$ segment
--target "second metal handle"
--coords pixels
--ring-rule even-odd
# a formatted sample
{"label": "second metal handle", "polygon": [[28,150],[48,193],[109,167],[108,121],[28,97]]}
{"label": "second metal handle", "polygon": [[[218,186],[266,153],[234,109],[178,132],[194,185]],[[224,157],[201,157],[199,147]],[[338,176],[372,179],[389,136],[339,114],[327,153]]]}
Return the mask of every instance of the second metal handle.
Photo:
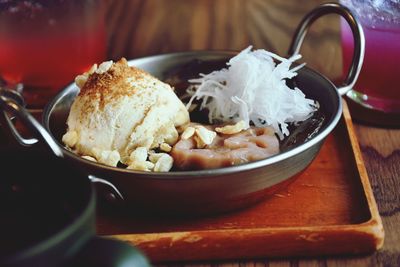
{"label": "second metal handle", "polygon": [[302,44],[309,27],[316,20],[322,16],[333,13],[342,16],[347,22],[352,30],[354,41],[354,49],[352,63],[349,72],[342,85],[338,90],[340,95],[345,95],[348,91],[352,89],[356,82],[362,67],[365,50],[365,37],[361,25],[354,16],[349,9],[344,6],[337,3],[325,3],[314,9],[303,18],[295,32],[293,39],[288,52],[290,56],[299,53]]}

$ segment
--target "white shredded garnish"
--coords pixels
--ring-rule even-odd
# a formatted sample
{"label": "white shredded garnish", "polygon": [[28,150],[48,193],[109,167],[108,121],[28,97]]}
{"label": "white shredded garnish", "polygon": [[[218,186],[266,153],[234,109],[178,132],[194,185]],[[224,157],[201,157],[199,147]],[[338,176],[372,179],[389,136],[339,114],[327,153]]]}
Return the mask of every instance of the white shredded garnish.
{"label": "white shredded garnish", "polygon": [[[247,129],[251,121],[256,127],[271,126],[282,140],[285,135],[289,135],[288,123],[306,120],[317,107],[315,100],[307,99],[299,88],[290,89],[286,84],[286,79],[290,79],[297,75],[297,71],[305,65],[303,64],[290,69],[292,63],[302,57],[298,53],[287,59],[270,52],[261,49],[252,51],[251,45],[234,57],[227,63],[228,67],[208,74],[200,74],[201,78],[189,80],[193,85],[188,88],[188,94],[192,96],[186,107],[189,109],[194,99],[202,99],[200,109],[207,108],[209,112],[209,121],[236,122],[243,120]],[[275,64],[274,59],[280,62]]]}

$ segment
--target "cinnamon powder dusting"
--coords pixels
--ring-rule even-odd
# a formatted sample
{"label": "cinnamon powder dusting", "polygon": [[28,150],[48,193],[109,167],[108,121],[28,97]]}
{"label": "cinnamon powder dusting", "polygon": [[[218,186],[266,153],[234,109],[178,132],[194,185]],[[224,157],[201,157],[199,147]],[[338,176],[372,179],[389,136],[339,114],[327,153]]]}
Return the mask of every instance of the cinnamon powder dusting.
{"label": "cinnamon powder dusting", "polygon": [[98,108],[99,110],[103,110],[106,104],[117,103],[117,100],[124,96],[130,96],[136,93],[137,89],[131,85],[127,79],[130,78],[139,84],[147,76],[151,76],[151,75],[137,68],[128,66],[127,60],[122,57],[119,61],[112,65],[108,71],[100,74],[95,72],[89,76],[87,81],[81,89],[79,96],[86,98],[85,112],[89,113],[94,111],[94,103]]}

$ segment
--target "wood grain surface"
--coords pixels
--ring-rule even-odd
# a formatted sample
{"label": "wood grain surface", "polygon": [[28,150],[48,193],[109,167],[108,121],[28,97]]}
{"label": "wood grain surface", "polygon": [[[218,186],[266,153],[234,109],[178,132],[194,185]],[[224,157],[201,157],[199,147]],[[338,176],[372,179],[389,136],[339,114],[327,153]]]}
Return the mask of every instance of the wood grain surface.
{"label": "wood grain surface", "polygon": [[[108,0],[108,10],[106,15],[109,38],[108,54],[110,58],[117,59],[121,57],[132,58],[161,53],[187,50],[222,49],[239,50],[251,45],[257,48],[264,48],[285,55],[295,28],[305,14],[322,1],[241,0]],[[379,128],[356,123],[355,128],[369,176],[383,221],[386,237],[384,247],[373,254],[358,257],[296,258],[276,260],[269,259],[223,262],[177,263],[170,266],[322,266],[400,266],[400,129]],[[307,64],[334,80],[340,80],[342,66],[338,17],[328,16],[315,23],[308,35],[301,51]]]}
{"label": "wood grain surface", "polygon": [[286,181],[284,185],[270,193],[268,198],[246,209],[228,213],[194,218],[180,217],[167,217],[149,218],[138,215],[130,210],[121,212],[107,211],[99,212],[96,223],[98,235],[120,239],[138,247],[146,253],[153,262],[157,263],[161,262],[250,258],[309,256],[356,254],[370,253],[382,247],[384,237],[383,228],[357,140],[347,106],[345,105],[342,119],[334,131],[329,135],[317,157],[307,169],[295,178]]}

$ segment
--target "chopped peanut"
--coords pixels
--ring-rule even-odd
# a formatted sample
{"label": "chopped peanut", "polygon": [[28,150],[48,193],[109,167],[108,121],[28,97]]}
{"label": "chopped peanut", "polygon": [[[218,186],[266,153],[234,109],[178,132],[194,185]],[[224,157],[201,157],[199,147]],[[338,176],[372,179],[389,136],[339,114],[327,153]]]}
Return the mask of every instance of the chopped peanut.
{"label": "chopped peanut", "polygon": [[98,161],[94,158],[90,156],[82,156],[82,158],[93,162],[97,162]]}
{"label": "chopped peanut", "polygon": [[195,137],[194,135],[194,139],[196,143],[196,148],[205,148],[206,146],[206,145],[201,139],[201,138],[196,135]]}
{"label": "chopped peanut", "polygon": [[116,166],[118,163],[120,159],[120,155],[118,151],[116,150],[111,151],[107,150],[102,151],[96,148],[95,147],[92,151],[93,156],[94,155],[98,162],[107,165],[112,166]]}
{"label": "chopped peanut", "polygon": [[154,168],[154,164],[148,161],[137,161],[139,162],[134,162],[127,167],[127,169],[129,169],[141,171],[150,171]]}
{"label": "chopped peanut", "polygon": [[97,64],[96,64],[92,65],[92,66],[88,72],[85,73],[89,75],[94,73],[97,69]]}
{"label": "chopped peanut", "polygon": [[182,139],[186,140],[193,136],[195,132],[195,128],[189,126],[189,127],[186,128],[183,132],[181,136]]}
{"label": "chopped peanut", "polygon": [[113,63],[113,62],[111,59],[110,61],[106,61],[100,64],[98,68],[95,72],[98,74],[102,74],[108,71],[111,67]]}
{"label": "chopped peanut", "polygon": [[79,88],[83,88],[83,87],[86,82],[88,78],[88,76],[86,75],[78,75],[78,77],[77,75],[75,79],[75,83]]}
{"label": "chopped peanut", "polygon": [[78,135],[76,131],[68,131],[67,133],[63,135],[62,139],[63,143],[67,145],[67,146],[71,148],[75,146],[78,140]]}
{"label": "chopped peanut", "polygon": [[132,151],[129,157],[129,161],[130,163],[135,162],[139,162],[146,161],[147,157],[147,151],[146,147],[139,147]]}
{"label": "chopped peanut", "polygon": [[160,148],[162,151],[169,152],[173,149],[172,148],[169,144],[165,143],[162,143],[160,146]]}
{"label": "chopped peanut", "polygon": [[149,154],[149,159],[152,163],[156,163],[159,159],[162,156],[167,154],[165,153],[156,153],[152,151]]}
{"label": "chopped peanut", "polygon": [[237,123],[233,125],[227,125],[223,127],[216,127],[215,130],[216,132],[224,134],[235,134],[240,132],[245,129],[245,122],[242,120]]}
{"label": "chopped peanut", "polygon": [[89,71],[86,72],[80,75],[76,76],[75,81],[76,85],[80,88],[82,88],[86,82],[89,76],[94,73],[97,69],[97,64],[94,64]]}
{"label": "chopped peanut", "polygon": [[163,154],[157,161],[154,166],[154,167],[153,171],[158,172],[167,172],[172,168],[173,164],[173,158],[169,155],[165,153],[163,153]]}
{"label": "chopped peanut", "polygon": [[196,134],[201,140],[204,144],[209,145],[210,145],[216,136],[217,134],[216,132],[209,130],[206,128],[202,126],[197,126],[195,130]]}

